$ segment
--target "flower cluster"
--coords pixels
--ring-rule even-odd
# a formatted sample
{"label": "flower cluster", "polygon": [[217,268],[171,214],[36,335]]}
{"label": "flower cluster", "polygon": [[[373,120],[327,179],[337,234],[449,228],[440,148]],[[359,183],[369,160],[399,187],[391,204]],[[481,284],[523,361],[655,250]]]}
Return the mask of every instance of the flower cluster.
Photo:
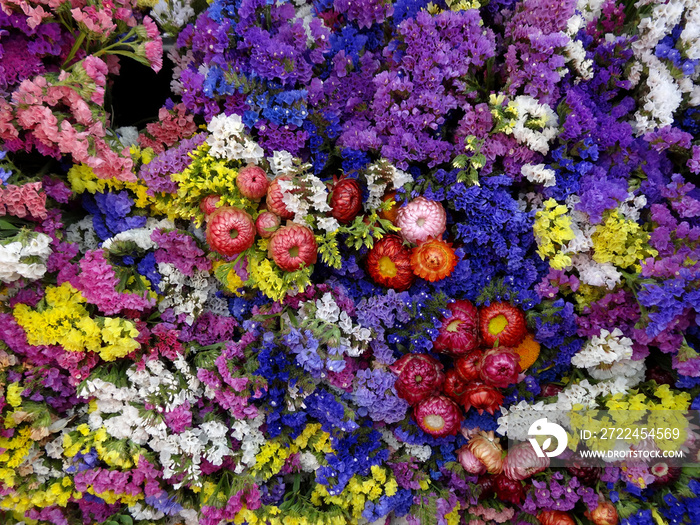
{"label": "flower cluster", "polygon": [[[700,522],[699,420],[700,392],[700,191],[694,182],[700,170],[700,11],[695,0],[489,0],[210,0],[0,0],[0,522],[38,524],[249,525],[691,525]],[[130,82],[126,60],[160,71],[159,81],[138,86],[161,99],[151,117],[122,123],[121,82]]]}

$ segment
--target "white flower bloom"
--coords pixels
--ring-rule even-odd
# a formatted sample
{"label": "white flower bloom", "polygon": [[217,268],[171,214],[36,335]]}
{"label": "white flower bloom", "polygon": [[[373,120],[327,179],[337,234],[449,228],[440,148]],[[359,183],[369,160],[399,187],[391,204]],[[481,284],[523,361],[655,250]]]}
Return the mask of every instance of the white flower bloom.
{"label": "white flower bloom", "polygon": [[[513,135],[519,143],[525,144],[530,148],[545,155],[549,150],[549,142],[555,138],[558,132],[558,119],[556,114],[548,104],[540,104],[534,97],[520,95],[513,102],[518,114],[518,118],[513,129]],[[535,126],[539,131],[530,128]]]}
{"label": "white flower bloom", "polygon": [[300,454],[299,458],[302,471],[307,472],[314,472],[321,466],[314,454],[308,451],[306,451]]}
{"label": "white flower bloom", "polygon": [[178,28],[182,28],[194,17],[195,13],[188,0],[160,0],[153,8],[150,14],[161,27],[168,25]]}
{"label": "white flower bloom", "polygon": [[270,167],[275,176],[279,176],[287,174],[292,171],[294,157],[288,152],[284,150],[280,151],[275,151],[272,157],[267,158],[270,164]]}
{"label": "white flower bloom", "polygon": [[321,299],[316,300],[316,317],[319,319],[328,323],[337,323],[340,315],[340,309],[334,300],[330,292],[326,292]]}
{"label": "white flower bloom", "polygon": [[521,171],[522,175],[526,177],[529,181],[535,184],[541,184],[545,187],[550,187],[556,185],[556,173],[553,169],[546,168],[544,164],[533,165],[529,164],[522,165]]}
{"label": "white flower bloom", "polygon": [[576,367],[589,369],[602,365],[609,365],[632,357],[633,352],[631,339],[624,337],[619,328],[615,328],[612,332],[602,328],[599,336],[592,337],[583,348],[572,357],[571,362]]}
{"label": "white flower bloom", "polygon": [[611,290],[615,288],[615,286],[621,282],[622,275],[612,263],[599,263],[592,259],[589,253],[577,254],[571,257],[573,267],[578,271],[581,282],[593,286],[600,287],[604,286]]}
{"label": "white flower bloom", "polygon": [[130,147],[137,144],[139,136],[139,133],[137,128],[133,126],[126,126],[115,129],[116,134],[117,133],[119,140],[123,147],[129,148]]}
{"label": "white flower bloom", "polygon": [[412,445],[406,444],[405,448],[409,455],[413,456],[420,462],[425,462],[431,457],[432,453],[432,448],[427,445],[422,446],[420,445]]}

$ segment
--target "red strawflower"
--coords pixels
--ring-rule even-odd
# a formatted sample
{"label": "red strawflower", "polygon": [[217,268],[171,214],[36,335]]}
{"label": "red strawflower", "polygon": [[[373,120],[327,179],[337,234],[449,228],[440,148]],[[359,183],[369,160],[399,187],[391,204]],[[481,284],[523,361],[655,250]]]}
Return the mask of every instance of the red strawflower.
{"label": "red strawflower", "polygon": [[497,498],[504,502],[511,503],[515,505],[519,505],[525,496],[525,491],[520,480],[511,480],[504,474],[499,474],[495,480],[495,491]]}
{"label": "red strawflower", "polygon": [[450,311],[450,315],[442,318],[438,337],[434,342],[433,347],[437,352],[444,353],[457,357],[466,355],[473,350],[477,348],[479,341],[479,316],[478,311],[474,305],[468,300],[459,300],[446,306]]}
{"label": "red strawflower", "polygon": [[400,291],[404,291],[410,287],[415,279],[410,262],[410,250],[404,247],[402,239],[395,235],[388,235],[378,241],[369,252],[366,261],[367,269],[372,279],[380,285]]}
{"label": "red strawflower", "polygon": [[330,203],[332,216],[337,219],[339,223],[344,224],[350,223],[359,214],[362,209],[362,192],[357,180],[349,178],[342,178],[334,184],[331,195]]}
{"label": "red strawflower", "polygon": [[317,246],[313,232],[308,227],[293,223],[276,231],[269,242],[268,249],[269,255],[279,267],[286,271],[292,272],[297,270],[304,266],[308,266],[314,264],[317,259]]}
{"label": "red strawflower", "polygon": [[485,411],[493,415],[495,411],[502,405],[503,399],[503,394],[497,389],[478,381],[473,381],[469,386],[462,399],[466,411],[473,407],[481,414]]}
{"label": "red strawflower", "polygon": [[668,485],[678,480],[681,474],[681,467],[672,467],[668,465],[668,463],[662,461],[654,464],[650,469],[651,474],[655,477],[652,483],[657,487]]}
{"label": "red strawflower", "polygon": [[259,199],[263,197],[267,194],[269,183],[266,173],[263,169],[255,165],[250,164],[239,170],[236,180],[236,185],[243,196],[252,199]]}
{"label": "red strawflower", "polygon": [[484,346],[492,347],[498,340],[499,346],[515,347],[518,346],[527,334],[527,330],[525,316],[522,310],[505,302],[497,302],[485,307],[480,310],[480,333]]}
{"label": "red strawflower", "polygon": [[268,210],[284,219],[292,219],[295,214],[288,210],[283,200],[283,193],[280,187],[280,181],[292,181],[292,176],[280,176],[275,179],[272,182],[269,186],[267,192],[266,202]]}
{"label": "red strawflower", "polygon": [[461,404],[463,395],[465,394],[468,387],[468,383],[462,379],[458,372],[454,369],[451,369],[446,372],[445,381],[443,387],[443,392],[448,396]]}
{"label": "red strawflower", "polygon": [[398,395],[413,405],[437,392],[443,383],[445,377],[442,364],[427,354],[406,354],[389,367],[398,377],[394,385]]}
{"label": "red strawflower", "polygon": [[220,207],[207,218],[206,239],[211,249],[221,254],[229,257],[243,252],[252,246],[255,238],[255,226],[250,216],[243,210],[233,207]]}
{"label": "red strawflower", "polygon": [[203,198],[199,205],[200,209],[205,215],[209,215],[213,213],[217,210],[216,204],[220,201],[220,195],[211,194]]}
{"label": "red strawflower", "polygon": [[460,358],[455,361],[455,366],[457,371],[464,381],[468,382],[476,380],[480,378],[481,363],[484,353],[481,349],[477,349]]}
{"label": "red strawflower", "polygon": [[503,347],[491,349],[484,354],[482,360],[480,368],[480,378],[487,384],[499,388],[505,388],[512,384],[516,384],[521,370],[519,363],[520,358],[512,349]]}
{"label": "red strawflower", "polygon": [[427,398],[418,403],[414,408],[413,412],[413,416],[420,428],[425,432],[435,437],[445,437],[449,435],[456,435],[461,428],[462,418],[462,412],[459,406],[452,400],[445,396],[440,395]]}
{"label": "red strawflower", "polygon": [[256,220],[255,224],[258,234],[263,238],[270,238],[279,227],[280,225],[280,217],[271,212],[266,212],[261,212]]}

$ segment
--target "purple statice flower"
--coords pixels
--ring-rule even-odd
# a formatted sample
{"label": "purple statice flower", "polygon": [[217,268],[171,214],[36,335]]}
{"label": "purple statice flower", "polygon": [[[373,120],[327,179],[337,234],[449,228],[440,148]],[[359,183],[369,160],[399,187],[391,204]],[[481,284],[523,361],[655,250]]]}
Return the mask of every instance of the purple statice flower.
{"label": "purple statice flower", "polygon": [[680,129],[673,126],[667,126],[658,130],[644,134],[644,140],[648,142],[655,151],[660,152],[670,148],[679,148],[690,149],[693,136],[689,133],[685,132]]}
{"label": "purple statice flower", "polygon": [[154,230],[151,236],[151,240],[157,244],[158,248],[155,253],[155,259],[157,263],[168,263],[172,264],[179,270],[186,275],[193,277],[195,269],[205,272],[211,270],[211,261],[206,258],[206,254],[197,244],[196,240],[190,234],[175,230]]}
{"label": "purple statice flower", "polygon": [[104,313],[108,315],[116,314],[124,310],[146,311],[155,305],[155,300],[148,297],[148,292],[139,293],[117,292],[120,280],[111,264],[107,261],[103,250],[92,250],[87,252],[80,262],[80,272],[74,285],[88,302],[95,305]]}
{"label": "purple statice flower", "polygon": [[593,167],[586,175],[581,178],[579,193],[581,201],[576,205],[576,210],[587,213],[592,223],[595,224],[601,222],[603,214],[606,211],[615,208],[628,197],[628,182],[623,179],[615,179],[606,177],[604,168]]}
{"label": "purple statice flower", "polygon": [[179,434],[192,425],[192,413],[190,409],[190,405],[188,401],[186,402],[163,414],[167,426],[174,432]]}
{"label": "purple statice flower", "polygon": [[397,395],[394,385],[397,377],[393,374],[379,369],[371,370],[359,370],[356,374],[356,382],[352,397],[357,405],[366,409],[370,418],[375,421],[383,421],[387,423],[395,423],[403,420],[409,407],[408,403]]}
{"label": "purple statice flower", "polygon": [[368,28],[377,23],[381,23],[393,14],[394,10],[392,2],[385,0],[334,0],[334,6],[336,11],[343,14],[348,21],[355,21],[360,28]]}
{"label": "purple statice flower", "polygon": [[45,176],[42,181],[43,188],[47,196],[62,204],[68,203],[72,196],[72,192],[69,186],[62,180],[48,176]]}
{"label": "purple statice flower", "polygon": [[507,23],[505,34],[509,42],[505,56],[505,63],[507,74],[508,94],[515,95],[521,93],[537,98],[541,103],[553,104],[559,97],[561,76],[558,71],[565,66],[567,60],[563,49],[570,40],[564,33],[568,21],[574,13],[576,6],[576,0],[567,0],[553,4],[543,0],[525,0],[519,4],[514,15]]}
{"label": "purple statice flower", "polygon": [[158,193],[176,193],[178,186],[170,177],[171,174],[180,173],[190,165],[192,159],[188,154],[202,144],[206,139],[206,134],[200,133],[188,139],[184,139],[176,146],[167,150],[154,158],[147,164],[143,164],[139,171],[139,178],[145,182],[148,187],[147,193],[154,196]]}
{"label": "purple statice flower", "polygon": [[444,126],[447,113],[466,103],[460,79],[484,64],[485,60],[494,55],[493,34],[489,31],[484,32],[480,26],[481,18],[476,10],[455,12],[447,11],[433,17],[423,10],[413,19],[404,20],[397,28],[397,39],[384,49],[390,69],[379,73],[373,80],[375,91],[371,105],[372,112],[371,121],[361,116],[347,124],[337,143],[341,146],[360,150],[375,149],[381,141],[381,154],[404,170],[409,163],[425,161],[431,167],[448,160],[453,151],[453,145],[441,137],[440,130]]}

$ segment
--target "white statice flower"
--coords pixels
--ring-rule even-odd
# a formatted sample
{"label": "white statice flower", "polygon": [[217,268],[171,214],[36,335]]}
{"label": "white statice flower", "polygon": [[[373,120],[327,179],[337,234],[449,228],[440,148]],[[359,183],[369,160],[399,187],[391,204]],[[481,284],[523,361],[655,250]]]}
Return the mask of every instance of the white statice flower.
{"label": "white statice flower", "polygon": [[700,4],[694,2],[686,9],[685,16],[685,25],[680,35],[679,39],[687,57],[692,60],[700,59]]}
{"label": "white statice flower", "polygon": [[595,379],[600,380],[606,380],[616,378],[624,378],[627,382],[630,388],[635,386],[644,379],[644,375],[646,371],[644,360],[622,359],[610,365],[594,367],[588,369],[588,373]]}
{"label": "white statice flower", "polygon": [[259,429],[262,425],[264,421],[264,414],[259,414],[254,420],[236,420],[233,424],[231,430],[231,437],[241,442],[241,448],[242,456],[239,464],[235,467],[235,472],[239,474],[243,472],[246,467],[252,467],[256,462],[256,457],[266,440],[264,435]]}
{"label": "white statice flower", "polygon": [[319,319],[328,323],[337,323],[340,315],[340,309],[330,292],[325,292],[321,299],[316,300],[315,304],[316,306],[316,317]]}
{"label": "white statice flower", "polygon": [[170,26],[177,28],[182,28],[194,17],[195,12],[188,0],[160,0],[153,8],[150,14],[161,27]]}
{"label": "white statice flower", "polygon": [[580,351],[575,354],[571,359],[571,363],[578,368],[586,368],[590,369],[599,365],[611,365],[621,360],[631,358],[633,353],[632,340],[624,336],[619,328],[615,328],[612,332],[601,328],[599,336],[593,336]]}
{"label": "white statice flower", "polygon": [[314,454],[308,451],[305,451],[299,455],[299,459],[301,468],[303,472],[314,472],[320,467],[320,463]]}
{"label": "white statice flower", "polygon": [[545,187],[550,187],[556,185],[556,173],[553,169],[546,168],[544,164],[539,164],[535,165],[529,164],[522,165],[521,171],[522,175],[526,177],[529,181],[535,184],[541,184]]}
{"label": "white statice flower", "polygon": [[[518,113],[518,117],[515,125],[513,129],[513,135],[518,142],[522,144],[526,144],[529,148],[544,155],[548,153],[549,149],[549,142],[557,136],[558,130],[558,119],[556,114],[550,106],[546,104],[540,104],[534,97],[521,95],[515,98],[513,103]],[[535,126],[538,130],[530,128]]]}
{"label": "white statice flower", "polygon": [[229,115],[219,114],[213,118],[207,127],[210,135],[207,139],[207,143],[210,147],[209,154],[216,158],[225,159],[231,161],[239,160],[248,163],[257,164],[264,156],[264,152],[259,145],[244,135],[245,127],[240,116],[236,114]]}
{"label": "white statice flower", "polygon": [[164,294],[158,304],[158,308],[162,312],[171,307],[176,315],[186,314],[185,322],[191,325],[199,314],[204,311],[210,294],[216,294],[217,287],[207,272],[195,270],[193,276],[187,276],[170,263],[158,263],[158,270],[162,277],[159,287]]}
{"label": "white statice flower", "polygon": [[46,444],[45,447],[46,455],[53,459],[62,459],[64,449],[63,444],[63,433],[61,435]]}
{"label": "white statice flower", "polygon": [[137,503],[127,508],[132,517],[137,520],[157,520],[162,518],[166,515],[161,511],[157,510],[151,507],[145,506],[140,503]]}
{"label": "white statice flower", "polygon": [[52,252],[50,245],[52,239],[48,235],[36,232],[22,232],[13,238],[0,245],[0,281],[8,283],[23,278],[30,280],[40,279],[47,272],[46,263]]}
{"label": "white statice flower", "polygon": [[273,152],[273,156],[267,158],[271,169],[274,175],[277,176],[285,175],[293,172],[294,164],[294,158],[290,153],[285,150]]}
{"label": "white statice flower", "polygon": [[636,222],[640,220],[640,216],[642,209],[647,205],[647,200],[645,195],[633,196],[635,194],[629,193],[626,200],[618,206],[618,213],[624,218]]}
{"label": "white statice flower", "polygon": [[336,231],[340,226],[339,222],[333,217],[317,217],[317,224],[319,228],[324,230],[330,233]]}
{"label": "white statice flower", "polygon": [[369,195],[364,204],[364,210],[378,209],[382,202],[382,198],[390,185],[392,190],[397,190],[414,180],[410,174],[401,170],[390,164],[384,158],[368,166],[365,172],[365,178]]}
{"label": "white statice flower", "polygon": [[137,128],[133,126],[126,126],[115,129],[119,140],[123,147],[128,148],[138,143],[139,133]]}
{"label": "white statice flower", "polygon": [[428,445],[414,445],[406,444],[405,447],[407,453],[417,459],[418,462],[426,462],[431,457],[432,453],[432,448]]}
{"label": "white statice flower", "polygon": [[668,68],[652,52],[646,52],[641,61],[648,67],[648,76],[646,81],[647,93],[641,97],[641,107],[635,114],[635,130],[638,135],[642,135],[653,130],[673,124],[674,120],[673,115],[682,102],[683,96],[676,82]]}
{"label": "white statice flower", "polygon": [[155,230],[164,229],[174,229],[175,225],[170,219],[162,219],[158,220],[150,216],[146,222],[145,226],[124,231],[104,241],[102,248],[110,249],[114,243],[128,241],[133,242],[142,250],[146,251],[158,247],[151,239],[151,236]]}
{"label": "white statice flower", "polygon": [[192,509],[181,509],[178,515],[185,520],[185,525],[199,525],[199,516],[196,510]]}
{"label": "white statice flower", "polygon": [[572,265],[578,272],[580,281],[591,286],[602,287],[606,287],[610,290],[613,290],[617,284],[621,283],[622,275],[611,262],[599,263],[594,260],[589,253],[579,253],[571,257]]}
{"label": "white statice flower", "polygon": [[590,80],[593,76],[593,59],[586,59],[586,52],[581,41],[579,40],[570,40],[566,46],[564,51],[568,59],[572,64],[573,69],[577,72],[580,77],[585,80]]}
{"label": "white statice flower", "polygon": [[546,404],[541,401],[531,405],[527,401],[523,400],[517,404],[512,406],[508,409],[504,407],[501,408],[501,416],[497,419],[498,425],[497,432],[502,435],[506,436],[510,439],[520,441],[526,441],[528,437],[529,429],[534,422],[543,417],[547,417],[548,421],[555,422],[561,422],[559,409],[556,404]]}
{"label": "white statice flower", "polygon": [[81,253],[86,253],[87,251],[97,249],[99,246],[100,241],[95,232],[92,217],[88,216],[75,223],[74,223],[66,228],[66,240],[71,243],[74,243],[78,245]]}
{"label": "white statice flower", "polygon": [[577,12],[581,13],[581,16],[588,22],[595,20],[600,16],[603,4],[604,4],[605,0],[578,0],[577,7]]}
{"label": "white statice flower", "polygon": [[[316,216],[324,214],[331,211],[331,207],[328,203],[329,197],[328,188],[319,178],[312,174],[307,173],[298,177],[294,180],[284,180],[279,182],[279,187],[282,193],[282,199],[287,209],[294,214],[293,221],[300,224],[306,224],[306,217],[312,213]],[[300,192],[293,191],[301,187],[304,189]]]}

